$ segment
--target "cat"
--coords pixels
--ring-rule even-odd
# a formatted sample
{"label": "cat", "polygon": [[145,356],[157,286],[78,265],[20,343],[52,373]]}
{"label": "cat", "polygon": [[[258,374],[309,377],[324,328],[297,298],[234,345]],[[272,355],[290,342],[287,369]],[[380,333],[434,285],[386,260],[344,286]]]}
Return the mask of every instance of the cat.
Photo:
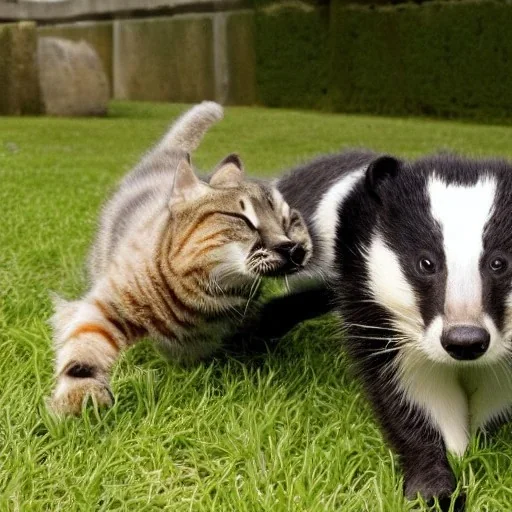
{"label": "cat", "polygon": [[114,402],[109,382],[110,370],[122,351],[146,336],[154,339],[170,358],[186,362],[208,357],[220,347],[224,338],[236,330],[262,277],[292,274],[302,269],[311,257],[312,243],[306,226],[300,214],[289,207],[275,187],[263,182],[245,180],[241,161],[237,155],[230,155],[222,161],[207,182],[198,178],[191,164],[190,152],[196,149],[208,128],[223,117],[222,107],[214,102],[204,102],[187,111],[160,141],[124,179],[101,213],[98,231],[89,259],[90,288],[80,300],[72,301],[55,298],[55,312],[51,320],[54,334],[56,383],[49,407],[57,414],[78,414],[89,395],[98,406],[109,406]]}

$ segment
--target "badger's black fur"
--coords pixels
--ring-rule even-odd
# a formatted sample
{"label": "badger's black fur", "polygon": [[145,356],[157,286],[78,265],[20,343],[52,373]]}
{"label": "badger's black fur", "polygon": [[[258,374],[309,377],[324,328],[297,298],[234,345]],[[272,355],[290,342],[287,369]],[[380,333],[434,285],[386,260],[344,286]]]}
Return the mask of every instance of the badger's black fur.
{"label": "badger's black fur", "polygon": [[[405,493],[410,498],[419,493],[428,499],[438,497],[447,511],[456,483],[447,458],[447,449],[462,455],[472,429],[484,429],[490,422],[508,417],[512,402],[510,353],[512,348],[512,166],[503,160],[473,160],[442,154],[407,162],[365,151],[354,151],[321,158],[292,171],[279,180],[278,186],[286,201],[302,212],[315,241],[313,269],[329,294],[330,300],[317,300],[326,293],[315,288],[313,315],[333,307],[340,313],[344,323],[344,345],[355,363],[386,437],[400,456],[405,478]],[[301,292],[301,296],[277,299],[269,304],[264,313],[269,327],[273,311],[279,311],[275,324],[288,328],[307,314],[308,292]],[[459,496],[455,510],[463,508],[463,497]],[[293,307],[287,308],[287,301],[293,301]]]}

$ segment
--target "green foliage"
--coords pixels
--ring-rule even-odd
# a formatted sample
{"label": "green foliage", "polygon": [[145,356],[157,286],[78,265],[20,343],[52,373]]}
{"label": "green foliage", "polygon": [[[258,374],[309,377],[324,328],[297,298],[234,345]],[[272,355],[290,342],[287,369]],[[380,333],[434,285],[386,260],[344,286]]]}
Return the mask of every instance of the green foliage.
{"label": "green foliage", "polygon": [[[109,411],[98,415],[89,409],[79,418],[56,422],[46,414],[44,400],[52,386],[51,334],[47,321],[51,313],[50,289],[73,299],[87,288],[82,269],[100,205],[115,183],[158,138],[185,106],[141,103],[113,103],[107,119],[3,118],[0,133],[0,381],[0,511],[45,512],[168,511],[177,512],[367,512],[426,511],[421,503],[406,503],[401,495],[401,475],[344,356],[340,354],[338,324],[328,317],[305,323],[285,338],[276,352],[254,360],[220,359],[185,369],[165,362],[148,343],[133,347],[116,366],[112,381],[117,404]],[[239,151],[249,172],[270,175],[321,152],[334,152],[345,146],[365,146],[395,154],[414,156],[442,147],[473,154],[498,154],[512,158],[512,128],[412,119],[394,119],[231,107],[223,120],[211,130],[194,159],[202,170],[209,170],[229,152]],[[468,497],[468,512],[510,510],[512,431],[510,426],[482,445],[474,442],[464,460],[454,463]]]}
{"label": "green foliage", "polygon": [[263,8],[257,9],[255,15],[256,80],[258,100],[267,106],[319,107],[323,105],[327,93],[328,71],[328,7],[315,7],[305,3],[294,7],[282,6],[275,3]]}
{"label": "green foliage", "polygon": [[350,112],[370,112],[382,114],[422,114],[440,116],[482,117],[495,119],[510,118],[512,103],[512,74],[509,69],[512,58],[512,4],[503,2],[482,1],[478,2],[429,2],[419,6],[412,4],[371,9],[334,4],[331,14],[331,53],[333,60],[331,68],[330,95],[331,106],[336,110]]}

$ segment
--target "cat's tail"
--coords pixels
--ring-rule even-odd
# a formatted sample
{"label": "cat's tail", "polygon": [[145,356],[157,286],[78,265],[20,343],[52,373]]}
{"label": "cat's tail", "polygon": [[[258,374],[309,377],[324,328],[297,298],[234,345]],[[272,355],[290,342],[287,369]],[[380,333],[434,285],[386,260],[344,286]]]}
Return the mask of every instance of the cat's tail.
{"label": "cat's tail", "polygon": [[186,112],[174,123],[158,145],[158,149],[177,149],[185,151],[189,153],[196,149],[210,126],[219,121],[223,118],[223,107],[216,102],[208,101],[203,101]]}

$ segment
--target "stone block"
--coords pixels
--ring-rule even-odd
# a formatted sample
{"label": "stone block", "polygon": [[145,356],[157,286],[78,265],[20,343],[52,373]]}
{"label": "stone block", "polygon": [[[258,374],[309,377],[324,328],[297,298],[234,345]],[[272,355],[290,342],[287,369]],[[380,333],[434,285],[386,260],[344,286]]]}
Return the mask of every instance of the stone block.
{"label": "stone block", "polygon": [[25,114],[32,115],[41,113],[41,105],[38,72],[36,55],[37,51],[37,34],[35,24],[30,22],[19,22],[21,23],[0,25],[0,115],[20,115]]}
{"label": "stone block", "polygon": [[214,57],[213,46],[213,24],[211,15],[185,15],[169,18],[153,18],[138,20],[115,20],[114,25],[114,97],[120,99],[181,102],[192,103],[215,97]]}
{"label": "stone block", "polygon": [[98,55],[92,46],[84,41],[74,42],[69,40],[50,37],[40,37],[38,44],[38,60],[41,90],[45,113],[50,115],[71,116],[104,115],[107,111],[109,96],[108,80]]}
{"label": "stone block", "polygon": [[77,41],[83,40],[93,46],[101,60],[109,81],[110,89],[113,83],[112,58],[112,34],[113,26],[112,22],[94,21],[88,21],[86,22],[80,22],[38,27],[38,34],[41,36],[62,38]]}

